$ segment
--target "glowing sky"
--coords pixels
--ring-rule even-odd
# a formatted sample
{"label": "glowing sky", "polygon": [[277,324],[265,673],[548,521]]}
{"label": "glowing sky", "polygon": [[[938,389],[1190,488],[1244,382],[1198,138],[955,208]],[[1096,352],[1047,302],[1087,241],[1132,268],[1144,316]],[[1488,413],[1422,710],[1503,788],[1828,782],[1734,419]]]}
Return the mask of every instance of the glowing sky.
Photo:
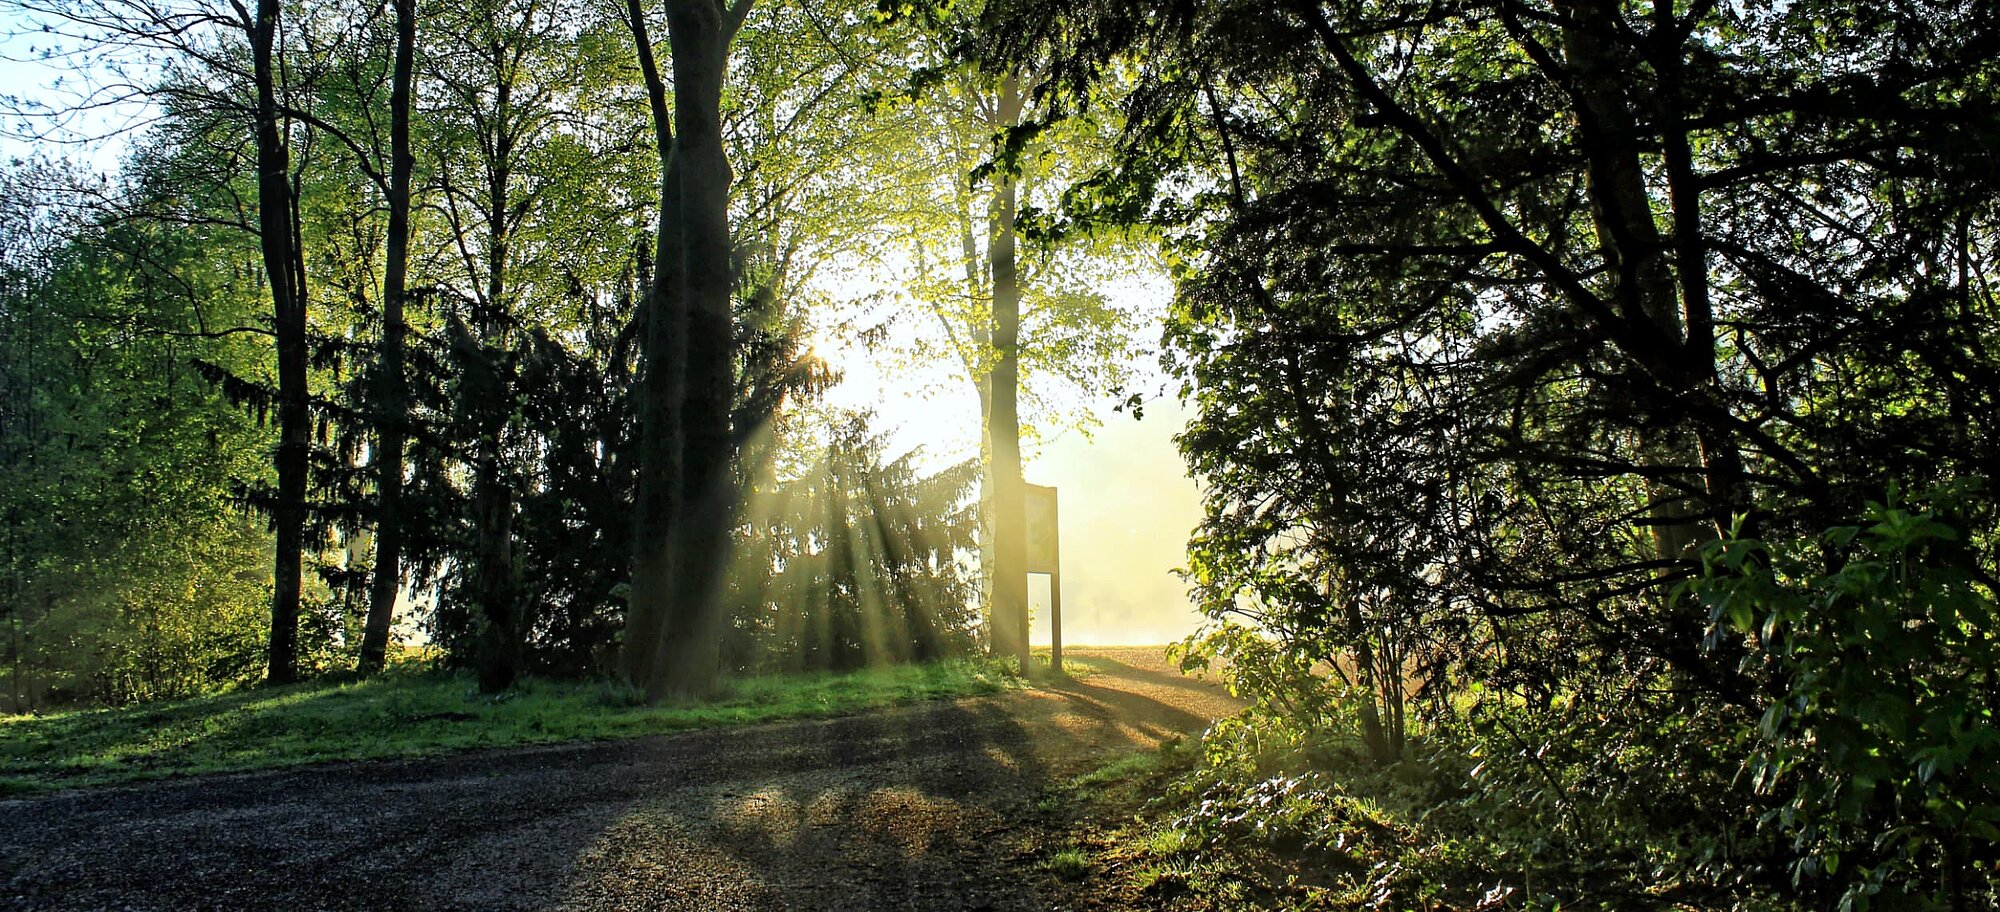
{"label": "glowing sky", "polygon": [[[1200,517],[1199,494],[1171,440],[1184,426],[1188,415],[1169,395],[1148,399],[1141,421],[1114,411],[1110,396],[1071,405],[1094,415],[1101,424],[1089,435],[1066,430],[1037,445],[1027,442],[1026,481],[1056,487],[1059,491],[1065,643],[1100,645],[1151,644],[1176,641],[1193,632],[1200,619],[1174,571],[1185,564],[1185,543]],[[945,466],[976,453],[979,428],[978,398],[971,384],[945,366],[910,365],[841,340],[837,334],[817,335],[814,349],[844,371],[844,380],[827,398],[835,406],[876,411],[875,428],[888,431],[895,451],[923,446],[928,466]],[[1046,577],[1032,576],[1030,584],[1034,642],[1048,642]],[[1159,314],[1167,293],[1164,281],[1133,284],[1117,293],[1147,297],[1139,312]],[[1153,397],[1165,384],[1150,356],[1132,365],[1136,388]],[[1142,320],[1135,341],[1149,341],[1160,332],[1156,322]]]}
{"label": "glowing sky", "polygon": [[[1088,442],[1074,433],[1054,441],[1025,470],[1029,481],[1058,487],[1064,582],[1064,643],[1109,645],[1171,642],[1192,633],[1199,619],[1187,598],[1185,585],[1171,572],[1185,563],[1185,544],[1200,515],[1199,492],[1170,440],[1185,425],[1186,415],[1176,403],[1163,399],[1148,405],[1141,421],[1122,414],[1103,414],[1104,424]],[[1035,643],[1047,641],[1046,584],[1031,586]]]}

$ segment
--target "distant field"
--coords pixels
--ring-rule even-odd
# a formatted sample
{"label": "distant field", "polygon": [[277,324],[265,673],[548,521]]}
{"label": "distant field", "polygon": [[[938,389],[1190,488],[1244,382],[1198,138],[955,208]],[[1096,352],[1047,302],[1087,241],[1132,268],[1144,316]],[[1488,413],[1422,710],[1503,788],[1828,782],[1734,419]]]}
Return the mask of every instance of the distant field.
{"label": "distant field", "polygon": [[344,684],[310,683],[123,708],[25,716],[0,716],[0,795],[214,772],[264,769],[327,761],[425,756],[479,748],[618,738],[789,719],[837,716],[916,701],[990,693],[1019,684],[1003,663],[976,658],[848,673],[759,677],[738,680],[727,698],[701,705],[647,706],[632,690],[611,684],[530,679],[503,695],[479,695],[469,678],[445,672],[395,674]]}

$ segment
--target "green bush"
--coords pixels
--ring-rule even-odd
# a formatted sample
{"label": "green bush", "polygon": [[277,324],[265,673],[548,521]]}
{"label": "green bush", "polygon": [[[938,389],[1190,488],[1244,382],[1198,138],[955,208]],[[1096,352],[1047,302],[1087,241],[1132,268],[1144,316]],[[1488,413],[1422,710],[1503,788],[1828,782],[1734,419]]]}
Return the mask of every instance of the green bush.
{"label": "green bush", "polygon": [[2000,735],[1994,724],[2000,701],[1995,603],[1991,579],[1976,571],[1966,533],[1935,513],[1900,504],[1893,489],[1887,503],[1870,503],[1865,526],[1840,526],[1808,540],[1769,542],[1738,536],[1710,544],[1705,553],[1705,577],[1694,586],[1714,614],[1719,633],[1735,633],[1752,646],[1747,660],[1775,679],[1744,769],[1756,791],[1778,801],[1760,822],[1788,836],[1795,852],[1794,883],[1830,882],[1841,891],[1841,908],[1992,909],[2000,899]]}
{"label": "green bush", "polygon": [[1979,568],[1989,542],[1939,494],[1935,511],[1905,504],[1894,494],[1866,508],[1865,523],[1787,539],[1759,540],[1738,532],[1703,548],[1703,573],[1669,598],[1694,600],[1711,618],[1702,653],[1737,662],[1749,695],[1735,702],[1690,695],[1685,681],[1637,661],[1537,691],[1462,675],[1433,679],[1416,708],[1409,759],[1383,766],[1364,748],[1353,685],[1310,654],[1311,638],[1281,638],[1225,623],[1192,642],[1186,664],[1220,667],[1250,709],[1215,725],[1203,743],[1203,764],[1176,784],[1165,817],[1210,876],[1274,901],[1380,903],[1480,902],[1501,894],[1531,904],[1677,907],[1964,910],[2000,906],[2000,629],[1993,583]]}

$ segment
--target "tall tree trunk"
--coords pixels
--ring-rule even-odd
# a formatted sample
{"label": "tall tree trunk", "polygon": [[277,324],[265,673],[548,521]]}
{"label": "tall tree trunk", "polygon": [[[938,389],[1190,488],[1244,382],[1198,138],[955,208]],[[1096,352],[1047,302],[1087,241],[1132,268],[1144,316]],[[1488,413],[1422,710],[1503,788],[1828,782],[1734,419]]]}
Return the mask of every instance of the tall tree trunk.
{"label": "tall tree trunk", "polygon": [[672,605],[665,622],[648,691],[653,698],[699,696],[713,689],[720,670],[721,598],[736,500],[730,420],[734,391],[733,264],[727,205],[732,176],[723,147],[720,106],[728,46],[748,9],[748,0],[726,9],[718,0],[669,0],[668,21],[675,86],[676,169],[679,173],[682,255],[679,283],[686,313],[685,387],[682,403],[681,517],[674,528]]}
{"label": "tall tree trunk", "polygon": [[[1630,95],[1634,61],[1618,54],[1609,37],[1619,34],[1620,6],[1613,0],[1569,0],[1558,8],[1568,15],[1562,33],[1565,53],[1576,78],[1580,138],[1588,160],[1586,179],[1599,246],[1614,277],[1612,304],[1635,335],[1650,335],[1652,348],[1667,353],[1665,368],[1654,372],[1680,410],[1681,420],[1642,435],[1637,462],[1655,467],[1699,467],[1699,475],[1675,484],[1647,481],[1655,556],[1663,561],[1690,562],[1698,545],[1725,532],[1733,514],[1747,504],[1741,453],[1731,435],[1700,414],[1703,405],[1721,402],[1699,201],[1686,134],[1677,117],[1663,131],[1673,235],[1671,246],[1661,235],[1642,160],[1641,139]],[[1700,650],[1708,610],[1688,599],[1672,599],[1663,620],[1669,633],[1654,644],[1664,659],[1740,704],[1747,701],[1753,685],[1726,654]],[[1670,91],[1676,91],[1677,63],[1663,67]],[[1670,114],[1680,105],[1678,97],[1664,100]]]}
{"label": "tall tree trunk", "polygon": [[619,656],[620,674],[632,685],[647,686],[651,681],[661,631],[672,606],[673,559],[672,534],[677,514],[682,451],[680,416],[686,345],[685,299],[679,293],[681,268],[680,177],[675,162],[672,115],[639,0],[627,0],[628,25],[633,35],[651,110],[661,181],[651,282],[645,286],[639,318],[643,321],[642,354],[638,396],[639,443],[631,577],[626,611],[624,643]]}
{"label": "tall tree trunk", "polygon": [[[1025,499],[1018,415],[1020,292],[1016,255],[1017,183],[1009,168],[1001,168],[989,221],[994,361],[990,379],[990,410],[987,427],[991,442],[995,500],[993,515],[994,567],[992,622],[995,635],[993,646],[998,655],[1015,655],[1023,672],[1029,671]],[[1002,128],[1018,126],[1023,102],[1018,80],[1010,74],[1002,83],[996,119]]]}
{"label": "tall tree trunk", "polygon": [[[1676,276],[1680,293],[1683,344],[1681,357],[1692,385],[1714,402],[1722,401],[1701,181],[1695,170],[1686,112],[1689,102],[1685,74],[1687,56],[1683,47],[1676,45],[1652,57],[1661,85],[1656,95],[1670,210]],[[1726,535],[1735,517],[1748,511],[1752,503],[1741,450],[1726,432],[1704,421],[1696,428],[1713,535]],[[1672,29],[1675,14],[1673,0],[1654,0],[1656,29]]]}
{"label": "tall tree trunk", "polygon": [[[514,497],[504,473],[506,457],[504,446],[508,418],[502,410],[482,432],[474,450],[474,516],[477,592],[484,617],[479,675],[482,691],[505,690],[517,676],[521,650],[518,641],[529,625],[518,615],[522,609],[512,533]],[[513,128],[511,73],[496,84],[493,155],[488,174],[486,275],[479,347],[482,358],[492,351],[504,359],[509,290],[507,285],[510,250],[511,166],[516,137]],[[491,50],[493,61],[503,60],[502,49],[496,45]],[[507,389],[503,378],[495,392]],[[499,363],[489,366],[500,377]]]}
{"label": "tall tree trunk", "polygon": [[359,656],[359,670],[366,675],[380,670],[385,663],[388,639],[402,579],[401,556],[403,533],[401,518],[405,433],[410,409],[404,383],[405,293],[410,232],[411,181],[414,163],[410,135],[410,115],[416,21],[416,0],[396,0],[396,45],[391,91],[390,179],[387,196],[388,214],[387,262],[385,267],[383,325],[379,354],[377,400],[382,413],[378,419],[377,454],[378,511],[375,557],[370,600]]}
{"label": "tall tree trunk", "polygon": [[280,439],[276,455],[278,493],[272,512],[275,537],[274,585],[268,651],[267,681],[276,685],[298,679],[297,639],[302,585],[309,437],[306,313],[302,273],[298,269],[289,158],[278,105],[275,42],[281,9],[280,0],[258,0],[250,28],[256,96],[255,146],[256,150],[260,249],[272,296],[278,367],[277,403]]}
{"label": "tall tree trunk", "polygon": [[[1588,156],[1590,212],[1606,264],[1614,277],[1612,302],[1625,322],[1656,337],[1658,349],[1674,353],[1674,373],[1662,379],[1678,394],[1698,394],[1717,380],[1704,251],[1700,245],[1700,201],[1670,141],[1667,161],[1676,179],[1672,207],[1676,231],[1672,248],[1662,240],[1640,156],[1640,133],[1626,93],[1629,71],[1605,38],[1616,33],[1617,7],[1601,0],[1570,0],[1562,41],[1578,85],[1578,129]],[[1650,434],[1640,458],[1661,466],[1702,466],[1709,484],[1688,484],[1688,488],[1707,488],[1709,504],[1695,504],[1686,490],[1658,482],[1648,483],[1655,553],[1665,560],[1686,560],[1695,543],[1714,535],[1729,518],[1716,519],[1716,507],[1729,501],[1740,459],[1686,425]],[[1677,270],[1667,256],[1672,249],[1684,257]]]}

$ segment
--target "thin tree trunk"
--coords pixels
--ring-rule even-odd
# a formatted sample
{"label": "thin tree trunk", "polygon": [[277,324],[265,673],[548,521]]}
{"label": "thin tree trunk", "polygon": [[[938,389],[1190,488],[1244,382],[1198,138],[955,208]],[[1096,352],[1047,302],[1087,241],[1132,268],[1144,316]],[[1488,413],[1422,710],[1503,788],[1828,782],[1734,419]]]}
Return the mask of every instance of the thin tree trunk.
{"label": "thin tree trunk", "polygon": [[268,651],[267,681],[274,684],[288,683],[298,678],[297,638],[302,585],[309,436],[306,318],[302,275],[297,269],[290,165],[277,102],[275,43],[281,8],[280,0],[258,0],[254,21],[250,23],[256,102],[256,149],[260,248],[272,298],[278,365],[277,407],[280,439],[275,459],[278,478],[277,502],[272,506],[275,541],[274,583]]}
{"label": "thin tree trunk", "polygon": [[1363,739],[1372,759],[1378,764],[1385,764],[1394,759],[1384,724],[1383,710],[1386,699],[1386,691],[1380,675],[1379,658],[1376,653],[1374,639],[1358,597],[1341,586],[1336,592],[1354,637],[1355,663],[1363,698],[1359,708]]}
{"label": "thin tree trunk", "polygon": [[[1001,638],[994,624],[994,571],[995,553],[994,506],[996,502],[996,480],[993,469],[991,426],[991,367],[988,349],[991,344],[991,319],[983,325],[975,322],[970,332],[974,348],[964,365],[976,388],[980,407],[979,496],[977,543],[979,550],[979,609],[985,621],[989,648]],[[961,181],[957,188],[956,198],[967,301],[977,301],[986,291],[981,282],[983,262],[976,241],[971,210],[972,200],[968,190]]]}
{"label": "thin tree trunk", "polygon": [[8,712],[18,714],[27,712],[23,670],[26,658],[23,633],[26,620],[19,543],[20,527],[11,514],[7,524],[9,578],[12,590],[9,605],[9,628],[10,636],[9,659],[11,666],[11,695]]}
{"label": "thin tree trunk", "polygon": [[388,639],[402,579],[401,556],[403,534],[401,515],[405,436],[410,407],[404,385],[405,293],[410,232],[411,181],[414,163],[410,135],[411,96],[416,22],[416,0],[396,0],[396,46],[391,92],[390,178],[387,196],[388,214],[387,262],[385,267],[383,326],[379,357],[377,397],[382,413],[378,423],[377,484],[379,498],[375,556],[370,603],[359,655],[359,670],[366,675],[380,670],[385,663]]}
{"label": "thin tree trunk", "polygon": [[680,416],[686,343],[685,299],[678,293],[681,272],[680,177],[675,162],[672,115],[639,0],[627,0],[628,25],[633,35],[651,109],[661,182],[651,282],[645,286],[639,319],[643,320],[642,357],[638,397],[639,443],[631,578],[626,611],[624,644],[619,656],[620,673],[628,683],[644,687],[651,682],[661,629],[672,607],[673,544],[682,456]]}
{"label": "thin tree trunk", "polygon": [[980,574],[979,583],[980,609],[985,620],[988,648],[997,653],[999,642],[1004,638],[995,621],[995,564],[997,560],[995,518],[998,482],[994,467],[991,427],[992,416],[991,371],[977,382],[980,405],[980,442],[978,538]]}
{"label": "thin tree trunk", "polygon": [[[991,410],[988,421],[995,483],[993,617],[996,653],[1015,656],[1025,674],[1029,669],[1024,486],[1018,415],[1020,292],[1016,255],[1017,184],[1011,173],[1002,168],[989,222],[989,255],[992,277],[994,363],[990,383]],[[1010,75],[1002,81],[996,126],[1017,126],[1023,103],[1018,80]]]}

